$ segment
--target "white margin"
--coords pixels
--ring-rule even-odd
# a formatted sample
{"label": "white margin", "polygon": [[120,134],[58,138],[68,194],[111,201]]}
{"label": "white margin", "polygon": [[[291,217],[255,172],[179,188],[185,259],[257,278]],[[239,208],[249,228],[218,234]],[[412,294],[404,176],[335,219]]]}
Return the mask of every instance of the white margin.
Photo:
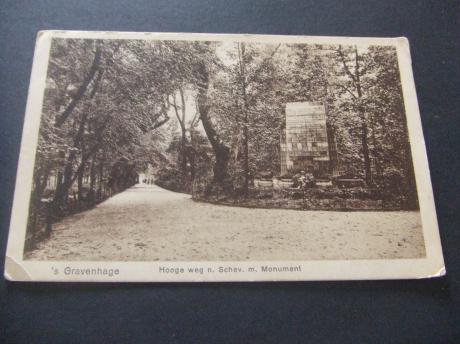
{"label": "white margin", "polygon": [[[443,276],[445,272],[435,207],[423,134],[411,64],[411,60],[408,40],[404,37],[394,38],[376,38],[293,36],[230,34],[109,32],[65,31],[39,31],[37,38],[22,137],[18,168],[5,264],[5,278],[14,281],[56,281],[145,282],[226,281],[287,281],[312,280],[404,279],[426,278]],[[126,39],[170,40],[244,41],[249,42],[369,45],[390,45],[396,47],[403,91],[407,121],[416,179],[426,252],[426,257],[418,259],[388,259],[320,261],[260,261],[242,262],[203,261],[197,262],[153,262],[37,261],[23,260],[23,252],[26,230],[35,156],[46,78],[51,38]],[[159,266],[175,268],[185,268],[191,266],[209,268],[220,266],[242,267],[247,272],[219,274],[218,272],[199,275],[189,273],[166,275],[159,274],[158,270]],[[66,275],[62,273],[66,268],[70,269],[79,268],[92,268],[119,269],[120,274],[116,276],[86,276]],[[252,273],[247,271],[249,267],[259,268],[264,265],[273,266],[301,266],[301,272],[272,273]],[[53,275],[53,268],[62,272],[58,275]]]}

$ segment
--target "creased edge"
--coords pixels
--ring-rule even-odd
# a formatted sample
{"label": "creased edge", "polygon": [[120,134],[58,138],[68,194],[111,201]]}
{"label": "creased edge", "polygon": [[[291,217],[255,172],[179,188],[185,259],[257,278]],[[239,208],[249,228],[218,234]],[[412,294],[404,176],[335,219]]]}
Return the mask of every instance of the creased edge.
{"label": "creased edge", "polygon": [[21,264],[20,264],[11,257],[6,255],[5,260],[5,266],[4,275],[7,280],[12,281],[31,281],[32,279],[28,272],[23,268]]}
{"label": "creased edge", "polygon": [[444,264],[443,263],[441,267],[437,268],[436,272],[418,277],[418,279],[424,279],[439,278],[445,276],[447,272]]}
{"label": "creased edge", "polygon": [[446,275],[446,269],[444,265],[436,272],[437,273],[431,274],[426,276],[426,278],[436,278],[441,277]]}

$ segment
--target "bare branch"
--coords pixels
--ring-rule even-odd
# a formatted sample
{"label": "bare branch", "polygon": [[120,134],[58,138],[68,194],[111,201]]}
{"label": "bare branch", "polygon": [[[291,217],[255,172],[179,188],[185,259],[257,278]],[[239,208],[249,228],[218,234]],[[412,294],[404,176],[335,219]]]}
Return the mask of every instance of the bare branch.
{"label": "bare branch", "polygon": [[186,104],[185,99],[184,92],[181,86],[179,89],[179,93],[180,93],[182,108],[181,106],[182,116],[182,123],[186,122],[185,121],[186,111]]}
{"label": "bare branch", "polygon": [[93,99],[99,87],[100,83],[101,80],[104,73],[104,69],[100,68],[99,67],[97,76],[93,84],[93,86],[90,94],[90,98]]}
{"label": "bare branch", "polygon": [[74,97],[62,114],[56,118],[55,127],[61,127],[66,120],[71,114],[79,102],[83,97],[89,85],[95,76],[95,75],[99,68],[101,57],[101,45],[97,44],[94,58],[92,64],[88,73],[77,91],[76,95]]}
{"label": "bare branch", "polygon": [[343,89],[349,93],[349,94],[353,96],[354,99],[358,99],[358,98],[350,89],[345,86],[341,84],[331,84],[328,86],[339,87]]}
{"label": "bare branch", "polygon": [[154,130],[158,128],[164,124],[168,121],[169,121],[170,118],[167,115],[162,121],[158,122],[153,126],[151,130]]}
{"label": "bare branch", "polygon": [[340,45],[339,44],[339,48],[337,51],[340,57],[345,70],[347,74],[348,75],[350,76],[354,84],[356,84],[356,79],[355,75],[352,74],[346,62],[346,60],[342,50],[342,46]]}
{"label": "bare branch", "polygon": [[[175,113],[176,116],[178,120],[181,127],[184,127],[184,125],[179,113],[178,108],[178,106],[176,102],[176,95],[174,95],[173,98],[173,103],[171,104],[174,109]],[[169,100],[168,101],[169,103]]]}

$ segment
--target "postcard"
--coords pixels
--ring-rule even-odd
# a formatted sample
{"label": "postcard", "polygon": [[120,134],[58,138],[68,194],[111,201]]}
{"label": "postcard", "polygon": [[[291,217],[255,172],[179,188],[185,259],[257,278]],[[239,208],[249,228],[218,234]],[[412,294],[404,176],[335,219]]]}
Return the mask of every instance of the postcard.
{"label": "postcard", "polygon": [[216,34],[52,31],[40,31],[37,38],[24,125],[5,266],[5,277],[11,281],[153,282],[351,280],[362,279],[407,279],[437,277],[445,272],[430,176],[412,70],[408,39]]}

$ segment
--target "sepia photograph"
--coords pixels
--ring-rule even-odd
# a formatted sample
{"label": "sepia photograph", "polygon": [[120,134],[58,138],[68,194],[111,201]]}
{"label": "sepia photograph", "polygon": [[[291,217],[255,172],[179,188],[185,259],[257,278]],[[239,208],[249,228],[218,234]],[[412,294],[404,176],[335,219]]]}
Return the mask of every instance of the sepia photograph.
{"label": "sepia photograph", "polygon": [[[123,272],[123,263],[155,263],[143,278],[136,275],[136,280],[247,280],[393,278],[411,278],[411,266],[417,277],[443,275],[444,269],[429,174],[411,70],[407,39],[374,39],[238,35],[46,32],[39,32],[30,89],[7,257],[7,272],[13,280],[20,269],[30,279],[34,279],[33,266],[41,273],[35,279],[117,278],[130,280],[128,271]],[[314,265],[319,274],[309,267],[316,262],[334,265]],[[354,262],[360,266],[353,275]],[[344,266],[346,271],[333,275]],[[387,261],[395,270],[384,266]]]}

